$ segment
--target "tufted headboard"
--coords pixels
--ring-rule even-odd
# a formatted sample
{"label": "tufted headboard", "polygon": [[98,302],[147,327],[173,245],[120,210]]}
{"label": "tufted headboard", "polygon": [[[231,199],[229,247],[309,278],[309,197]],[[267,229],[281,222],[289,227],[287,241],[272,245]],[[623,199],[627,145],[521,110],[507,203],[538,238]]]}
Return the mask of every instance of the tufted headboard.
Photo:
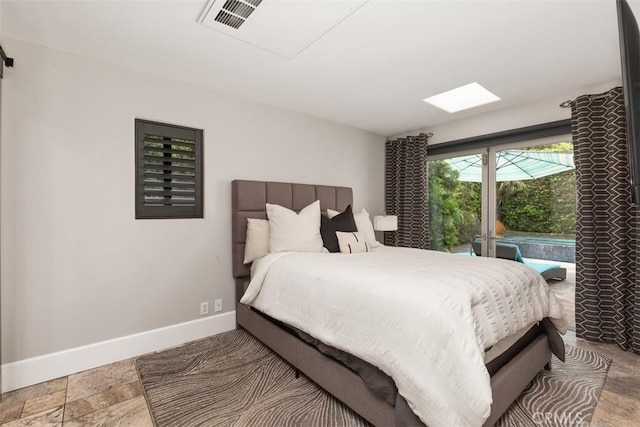
{"label": "tufted headboard", "polygon": [[302,209],[316,200],[320,201],[321,210],[331,209],[341,211],[353,202],[353,193],[351,188],[330,186],[242,180],[233,180],[232,185],[232,248],[233,276],[237,279],[250,277],[250,265],[243,264],[247,222],[248,218],[267,219],[265,203],[277,204],[298,212]]}

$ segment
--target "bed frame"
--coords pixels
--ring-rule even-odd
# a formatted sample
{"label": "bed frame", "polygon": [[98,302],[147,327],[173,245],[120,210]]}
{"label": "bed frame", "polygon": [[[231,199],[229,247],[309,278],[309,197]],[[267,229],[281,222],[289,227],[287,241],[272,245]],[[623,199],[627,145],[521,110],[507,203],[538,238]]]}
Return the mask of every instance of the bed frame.
{"label": "bed frame", "polygon": [[[232,182],[232,216],[233,274],[236,281],[236,319],[238,327],[245,329],[300,371],[375,426],[395,426],[395,408],[369,390],[359,376],[341,363],[325,355],[296,336],[259,313],[240,303],[250,276],[250,265],[243,265],[247,218],[267,219],[265,203],[277,204],[298,211],[316,200],[320,200],[321,209],[344,210],[353,200],[352,188],[329,186],[256,181],[236,180]],[[491,378],[493,401],[490,418],[485,422],[485,426],[492,426],[536,375],[550,363],[551,353],[546,335],[539,335],[497,371]]]}

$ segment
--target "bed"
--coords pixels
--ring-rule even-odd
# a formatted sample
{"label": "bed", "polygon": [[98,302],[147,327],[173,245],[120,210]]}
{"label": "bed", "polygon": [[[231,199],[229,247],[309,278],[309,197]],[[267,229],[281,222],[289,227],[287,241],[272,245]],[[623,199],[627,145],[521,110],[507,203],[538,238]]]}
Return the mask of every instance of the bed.
{"label": "bed", "polygon": [[[370,389],[359,375],[352,369],[330,356],[312,340],[306,339],[293,328],[257,310],[239,302],[245,292],[250,274],[249,266],[243,264],[247,218],[266,218],[265,203],[277,204],[297,211],[318,199],[323,210],[329,209],[341,211],[353,202],[352,189],[344,187],[237,180],[232,182],[232,205],[233,273],[236,280],[237,323],[326,390],[374,425],[385,426],[414,424],[417,418],[411,421],[398,417],[399,411],[406,413],[408,408],[406,401],[398,399],[394,406]],[[491,375],[490,384],[493,401],[490,415],[483,425],[493,425],[496,421],[541,369],[549,366],[551,355],[547,326],[534,328],[500,354],[490,371]]]}

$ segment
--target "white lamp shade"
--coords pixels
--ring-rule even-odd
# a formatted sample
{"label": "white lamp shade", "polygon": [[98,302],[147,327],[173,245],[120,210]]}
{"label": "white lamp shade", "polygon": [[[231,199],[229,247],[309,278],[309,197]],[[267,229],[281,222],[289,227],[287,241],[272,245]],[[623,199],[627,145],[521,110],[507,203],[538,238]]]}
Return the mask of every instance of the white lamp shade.
{"label": "white lamp shade", "polygon": [[398,228],[398,219],[396,215],[379,215],[374,217],[374,230],[379,231],[396,231]]}

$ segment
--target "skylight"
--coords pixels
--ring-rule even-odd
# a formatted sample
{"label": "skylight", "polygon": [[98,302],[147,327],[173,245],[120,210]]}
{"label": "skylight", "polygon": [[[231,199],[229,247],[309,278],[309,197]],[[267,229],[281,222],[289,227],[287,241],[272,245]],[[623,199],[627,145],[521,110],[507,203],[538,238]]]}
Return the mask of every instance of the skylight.
{"label": "skylight", "polygon": [[501,99],[489,91],[476,82],[468,84],[424,99],[423,101],[450,113],[453,113],[472,108],[491,103]]}

